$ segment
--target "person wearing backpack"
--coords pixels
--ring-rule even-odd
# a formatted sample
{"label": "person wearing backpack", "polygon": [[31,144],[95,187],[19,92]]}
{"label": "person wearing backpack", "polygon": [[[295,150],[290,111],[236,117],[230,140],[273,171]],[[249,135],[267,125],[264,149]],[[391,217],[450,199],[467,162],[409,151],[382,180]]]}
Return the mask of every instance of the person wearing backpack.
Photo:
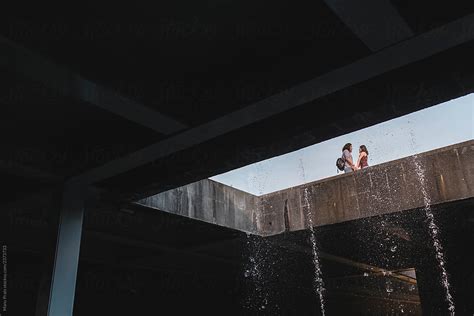
{"label": "person wearing backpack", "polygon": [[351,172],[356,170],[356,167],[353,162],[352,154],[352,144],[350,143],[346,143],[342,149],[342,155],[341,159],[342,159],[344,163],[343,168],[344,172],[347,173]]}

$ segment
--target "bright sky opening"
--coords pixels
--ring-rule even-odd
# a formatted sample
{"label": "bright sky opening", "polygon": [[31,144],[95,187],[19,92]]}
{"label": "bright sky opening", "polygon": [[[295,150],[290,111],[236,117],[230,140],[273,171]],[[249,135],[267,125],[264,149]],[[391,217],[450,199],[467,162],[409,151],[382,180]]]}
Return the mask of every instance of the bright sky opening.
{"label": "bright sky opening", "polygon": [[[285,154],[209,178],[213,180],[256,195],[261,195],[309,182],[333,176],[338,174],[335,164],[336,159],[341,156],[341,151],[344,143],[353,143],[353,158],[356,163],[358,156],[358,149],[361,144],[366,145],[369,152],[369,166],[413,155],[419,153],[474,139],[474,93],[465,96],[369,127]],[[301,167],[304,166],[304,176]]]}

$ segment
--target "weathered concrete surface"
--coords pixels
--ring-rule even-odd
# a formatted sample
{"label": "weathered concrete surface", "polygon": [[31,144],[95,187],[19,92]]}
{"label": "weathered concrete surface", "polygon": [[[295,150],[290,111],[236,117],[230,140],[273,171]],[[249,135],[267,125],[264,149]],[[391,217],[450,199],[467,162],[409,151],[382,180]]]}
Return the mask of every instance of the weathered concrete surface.
{"label": "weathered concrete surface", "polygon": [[[304,197],[304,189],[308,190],[309,202],[313,216],[312,221],[315,226],[327,225],[355,219],[419,208],[425,205],[419,172],[421,168],[423,176],[428,199],[432,205],[474,197],[474,141],[466,142],[378,165],[353,173],[340,175],[298,186],[261,196],[263,206],[259,231],[260,235],[272,235],[284,232],[286,230],[293,231],[303,229],[308,226],[306,216],[306,205]],[[417,163],[420,167],[417,171]]]}
{"label": "weathered concrete surface", "polygon": [[205,179],[200,181],[155,195],[136,202],[141,205],[207,222],[250,233],[258,234],[256,224],[258,197],[254,195],[208,179]]}
{"label": "weathered concrete surface", "polygon": [[343,174],[268,194],[259,197],[207,179],[200,181],[141,200],[137,203],[142,205],[243,231],[266,236],[278,234],[284,232],[304,229],[308,226],[306,216],[306,206],[304,200],[304,190],[307,190],[315,227],[378,215],[420,208],[425,205],[420,176],[424,176],[424,186],[429,200],[432,205],[474,197],[474,141],[466,142],[378,165],[351,174]]}

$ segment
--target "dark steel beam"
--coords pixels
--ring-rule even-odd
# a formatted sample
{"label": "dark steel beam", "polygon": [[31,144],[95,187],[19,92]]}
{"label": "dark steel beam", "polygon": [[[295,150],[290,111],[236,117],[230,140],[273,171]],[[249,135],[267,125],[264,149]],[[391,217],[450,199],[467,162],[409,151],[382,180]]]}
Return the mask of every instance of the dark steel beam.
{"label": "dark steel beam", "polygon": [[152,109],[142,105],[132,100],[102,87],[63,67],[57,65],[52,62],[17,44],[4,37],[0,36],[0,66],[8,68],[12,71],[20,74],[34,81],[42,83],[46,87],[63,95],[73,97],[108,111],[160,133],[168,135],[187,128],[187,126]]}
{"label": "dark steel beam", "polygon": [[325,0],[326,3],[332,10],[352,31],[356,35],[363,41],[370,50],[376,51],[411,37],[414,35],[412,31],[408,25],[398,12],[388,0],[365,0],[361,1],[341,0]]}

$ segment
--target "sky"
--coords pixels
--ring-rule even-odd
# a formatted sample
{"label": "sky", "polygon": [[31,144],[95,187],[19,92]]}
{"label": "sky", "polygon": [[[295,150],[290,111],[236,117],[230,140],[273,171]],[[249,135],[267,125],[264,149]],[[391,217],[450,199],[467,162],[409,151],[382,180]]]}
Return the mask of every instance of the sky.
{"label": "sky", "polygon": [[457,143],[474,139],[474,93],[455,99],[391,120],[288,153],[215,176],[210,179],[256,195],[261,195],[305,183],[337,175],[338,171],[335,165],[336,159],[341,156],[341,151],[344,143],[353,143],[353,159],[357,162],[359,145],[365,144],[369,152],[369,165],[374,165]]}

